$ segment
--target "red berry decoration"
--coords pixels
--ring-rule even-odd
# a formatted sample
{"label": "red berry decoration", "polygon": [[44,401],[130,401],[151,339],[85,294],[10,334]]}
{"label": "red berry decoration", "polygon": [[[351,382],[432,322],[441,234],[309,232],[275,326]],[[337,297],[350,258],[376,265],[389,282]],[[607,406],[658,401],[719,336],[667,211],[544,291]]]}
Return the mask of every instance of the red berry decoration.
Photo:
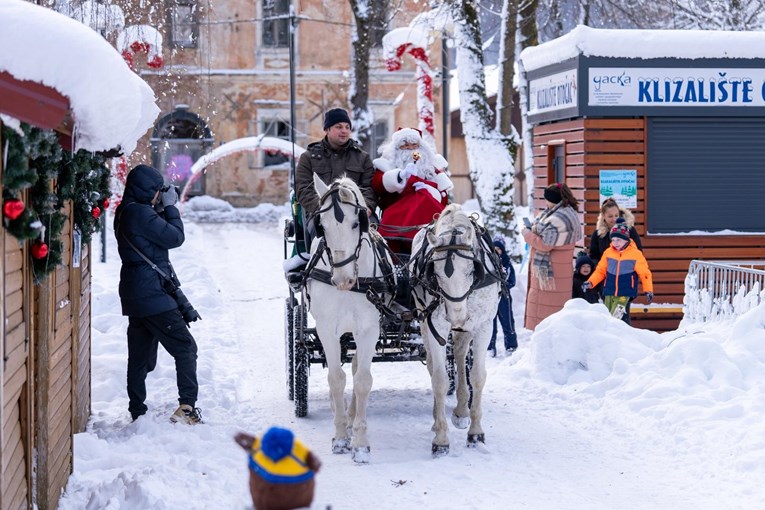
{"label": "red berry decoration", "polygon": [[17,199],[9,199],[4,201],[3,208],[3,215],[10,220],[14,220],[18,218],[23,212],[25,208],[24,204],[21,200]]}
{"label": "red berry decoration", "polygon": [[103,210],[107,210],[109,208],[110,202],[109,198],[106,198],[103,202]]}
{"label": "red berry decoration", "polygon": [[147,65],[152,68],[158,69],[162,67],[164,63],[162,57],[158,55],[157,55],[147,62]]}
{"label": "red berry decoration", "polygon": [[46,257],[48,253],[48,248],[47,244],[40,240],[36,240],[31,247],[31,251],[33,258],[37,259],[41,259]]}
{"label": "red berry decoration", "polygon": [[92,209],[91,213],[93,217],[93,218],[98,219],[101,213],[101,209],[97,206],[94,206]]}

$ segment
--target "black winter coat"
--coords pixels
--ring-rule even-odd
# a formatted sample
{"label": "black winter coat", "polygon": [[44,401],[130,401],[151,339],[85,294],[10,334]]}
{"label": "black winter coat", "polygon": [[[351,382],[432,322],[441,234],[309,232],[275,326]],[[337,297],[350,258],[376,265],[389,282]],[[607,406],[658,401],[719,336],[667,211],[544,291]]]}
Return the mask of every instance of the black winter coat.
{"label": "black winter coat", "polygon": [[[590,240],[589,255],[596,266],[605,251],[610,245],[610,231],[601,213],[598,217],[596,224],[596,229]],[[642,251],[642,244],[638,233],[634,226],[634,215],[628,210],[620,208],[620,217],[624,218],[629,230],[630,238],[637,248]]]}
{"label": "black winter coat", "polygon": [[123,316],[144,317],[176,309],[178,304],[163,287],[163,279],[128,243],[125,238],[129,239],[138,249],[164,272],[169,275],[173,274],[167,250],[181,246],[185,239],[183,225],[178,209],[174,206],[167,206],[161,214],[152,207],[151,202],[155,194],[164,184],[162,175],[154,168],[144,165],[138,165],[128,174],[122,201],[116,210],[114,224],[122,266],[120,274],[119,293],[121,300]]}

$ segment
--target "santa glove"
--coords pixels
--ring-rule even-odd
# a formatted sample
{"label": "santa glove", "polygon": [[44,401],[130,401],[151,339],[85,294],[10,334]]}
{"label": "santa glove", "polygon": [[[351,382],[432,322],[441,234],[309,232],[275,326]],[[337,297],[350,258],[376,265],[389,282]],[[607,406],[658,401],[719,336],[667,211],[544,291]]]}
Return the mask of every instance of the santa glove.
{"label": "santa glove", "polygon": [[409,177],[414,176],[416,176],[418,172],[416,165],[414,163],[410,163],[406,165],[406,166],[401,172],[400,174],[402,178],[402,180],[406,181]]}
{"label": "santa glove", "polygon": [[651,304],[654,298],[654,293],[652,292],[648,292],[644,295],[646,295],[646,300],[647,304]]}
{"label": "santa glove", "polygon": [[582,284],[582,291],[585,293],[592,289],[592,285],[591,282],[587,281]]}

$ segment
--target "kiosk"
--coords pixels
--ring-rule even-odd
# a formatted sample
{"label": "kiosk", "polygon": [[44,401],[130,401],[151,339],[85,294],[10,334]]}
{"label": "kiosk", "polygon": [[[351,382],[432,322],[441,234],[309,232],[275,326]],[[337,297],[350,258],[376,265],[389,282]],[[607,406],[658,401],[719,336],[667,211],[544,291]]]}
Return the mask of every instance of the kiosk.
{"label": "kiosk", "polygon": [[632,211],[653,276],[657,304],[645,306],[641,297],[633,304],[633,325],[660,331],[675,329],[682,317],[685,278],[691,260],[748,260],[765,258],[765,59],[759,49],[765,47],[765,33],[686,30],[606,30],[579,26],[567,35],[521,52],[520,62],[527,88],[527,119],[533,126],[534,208],[544,208],[543,189],[551,182],[565,181],[582,203],[586,248],[594,231],[601,202],[610,196]]}

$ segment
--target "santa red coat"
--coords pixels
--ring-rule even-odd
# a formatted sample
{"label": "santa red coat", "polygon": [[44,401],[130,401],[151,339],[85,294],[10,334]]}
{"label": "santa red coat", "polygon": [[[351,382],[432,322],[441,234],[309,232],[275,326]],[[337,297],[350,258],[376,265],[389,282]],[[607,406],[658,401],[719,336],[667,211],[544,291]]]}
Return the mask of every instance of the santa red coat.
{"label": "santa red coat", "polygon": [[[400,178],[401,170],[396,168],[386,159],[379,158],[374,161],[376,170],[372,180],[372,187],[379,197],[378,204],[383,212],[378,230],[385,237],[413,239],[420,226],[430,223],[436,214],[440,213],[448,203],[447,192],[454,186],[445,172],[437,169],[435,179],[427,180],[414,175],[408,176],[405,182]],[[445,160],[439,154],[437,158],[446,166]]]}

